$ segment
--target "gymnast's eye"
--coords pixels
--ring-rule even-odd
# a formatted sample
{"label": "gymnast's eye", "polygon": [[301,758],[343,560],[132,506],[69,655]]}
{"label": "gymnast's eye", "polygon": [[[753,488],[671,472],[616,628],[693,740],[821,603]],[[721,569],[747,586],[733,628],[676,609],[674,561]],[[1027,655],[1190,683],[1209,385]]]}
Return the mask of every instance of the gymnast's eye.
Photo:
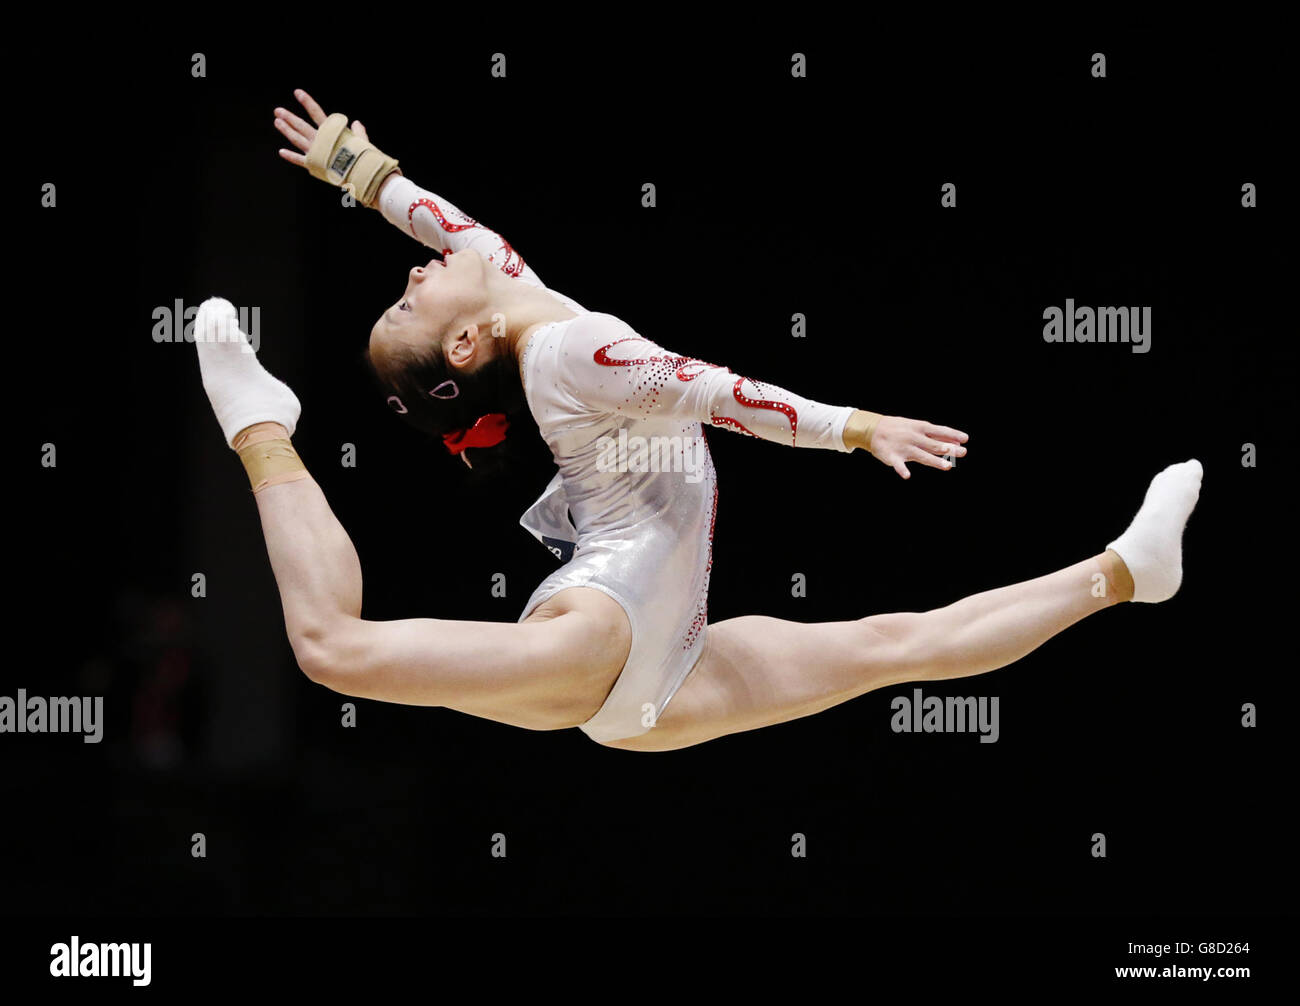
{"label": "gymnast's eye", "polygon": [[408,311],[410,310],[408,303],[404,302],[399,305],[399,310]]}

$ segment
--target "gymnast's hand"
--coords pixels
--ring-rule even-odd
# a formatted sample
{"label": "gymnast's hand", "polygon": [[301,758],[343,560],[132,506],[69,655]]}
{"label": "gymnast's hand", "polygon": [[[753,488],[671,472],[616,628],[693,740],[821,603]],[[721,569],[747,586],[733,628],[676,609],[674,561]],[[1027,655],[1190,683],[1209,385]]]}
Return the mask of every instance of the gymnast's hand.
{"label": "gymnast's hand", "polygon": [[[316,127],[325,122],[327,115],[316,101],[303,89],[296,89],[294,94],[311,120],[310,123],[285,108],[279,107],[274,108],[275,119],[274,125],[297,150],[280,148],[278,152],[283,159],[306,169],[306,153],[310,148],[317,131]],[[368,140],[368,135],[364,126],[359,120],[353,120],[349,128],[361,139]],[[392,173],[400,174],[400,168]]]}
{"label": "gymnast's hand", "polygon": [[968,450],[962,445],[969,439],[967,434],[959,430],[922,421],[892,416],[878,416],[870,412],[856,411],[845,426],[843,438],[846,445],[867,450],[880,461],[890,466],[904,479],[911,478],[906,462],[913,462],[948,471],[953,466],[943,456],[964,457]]}

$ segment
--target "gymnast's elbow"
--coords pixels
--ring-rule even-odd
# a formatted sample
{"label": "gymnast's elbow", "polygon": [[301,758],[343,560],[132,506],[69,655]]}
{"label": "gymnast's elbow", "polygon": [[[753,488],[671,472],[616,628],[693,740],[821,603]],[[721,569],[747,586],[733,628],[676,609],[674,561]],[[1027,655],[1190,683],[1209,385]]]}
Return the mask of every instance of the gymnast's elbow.
{"label": "gymnast's elbow", "polygon": [[[395,683],[390,662],[384,661],[382,651],[376,644],[381,624],[346,615],[341,616],[290,632],[290,642],[298,666],[309,680],[339,694],[354,698],[401,701],[394,696]],[[427,683],[419,689],[419,704],[431,705],[440,704],[429,699]]]}

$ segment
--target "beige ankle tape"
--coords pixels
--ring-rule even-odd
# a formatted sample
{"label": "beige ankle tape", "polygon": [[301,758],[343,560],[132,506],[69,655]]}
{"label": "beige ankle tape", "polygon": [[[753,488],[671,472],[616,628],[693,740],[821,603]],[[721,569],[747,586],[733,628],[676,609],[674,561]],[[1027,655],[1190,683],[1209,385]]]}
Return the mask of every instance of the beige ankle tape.
{"label": "beige ankle tape", "polygon": [[1107,549],[1102,553],[1101,560],[1104,575],[1109,588],[1121,602],[1131,601],[1135,593],[1135,585],[1129,568],[1121,556],[1112,549]]}
{"label": "beige ankle tape", "polygon": [[261,433],[250,434],[237,451],[248,475],[253,492],[256,493],[269,486],[306,478],[309,474],[289,440]]}

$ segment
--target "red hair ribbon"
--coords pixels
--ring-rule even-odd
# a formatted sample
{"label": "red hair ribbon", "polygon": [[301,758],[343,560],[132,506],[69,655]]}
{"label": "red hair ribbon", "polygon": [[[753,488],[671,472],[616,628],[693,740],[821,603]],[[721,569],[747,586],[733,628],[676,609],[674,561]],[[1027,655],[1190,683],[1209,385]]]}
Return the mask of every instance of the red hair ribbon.
{"label": "red hair ribbon", "polygon": [[444,444],[450,453],[459,454],[468,448],[491,447],[505,439],[509,423],[505,413],[490,413],[482,416],[471,427],[459,429],[443,435]]}

